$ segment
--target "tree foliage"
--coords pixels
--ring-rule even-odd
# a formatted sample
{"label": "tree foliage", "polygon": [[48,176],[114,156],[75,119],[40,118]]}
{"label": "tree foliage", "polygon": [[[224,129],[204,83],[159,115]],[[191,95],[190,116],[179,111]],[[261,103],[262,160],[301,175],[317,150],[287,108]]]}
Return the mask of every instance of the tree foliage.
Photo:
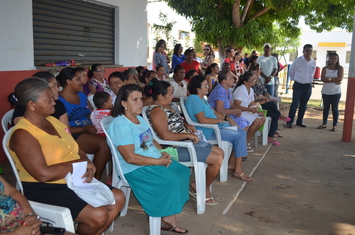
{"label": "tree foliage", "polygon": [[353,22],[354,6],[354,0],[324,0],[320,2],[319,0],[213,0],[166,0],[169,6],[192,21],[192,25],[198,39],[212,44],[218,46],[220,53],[224,54],[223,51],[224,46],[230,45],[236,48],[260,48],[266,41],[275,44],[285,41],[291,41],[298,38],[300,34],[298,23],[301,16],[305,16],[305,21],[310,27],[318,32],[325,30],[330,30],[336,27],[344,28],[351,32]]}

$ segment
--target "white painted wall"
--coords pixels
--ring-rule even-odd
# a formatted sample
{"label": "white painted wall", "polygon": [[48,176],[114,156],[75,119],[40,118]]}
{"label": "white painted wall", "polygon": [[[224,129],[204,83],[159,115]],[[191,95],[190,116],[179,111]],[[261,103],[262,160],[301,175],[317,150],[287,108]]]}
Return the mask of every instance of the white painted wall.
{"label": "white painted wall", "polygon": [[30,70],[34,69],[33,40],[32,13],[32,1],[28,0],[18,0],[14,1],[10,0],[1,0],[0,7],[0,71],[25,70]]}
{"label": "white painted wall", "polygon": [[[345,69],[349,69],[349,63],[345,63],[346,55],[346,51],[351,51],[351,47],[352,33],[346,32],[345,30],[337,28],[331,31],[327,32],[318,33],[315,31],[310,29],[310,27],[305,24],[303,19],[301,18],[299,25],[302,29],[302,33],[300,37],[300,46],[298,49],[298,56],[303,55],[302,51],[305,44],[312,44],[313,50],[317,50],[317,61],[321,68],[326,66],[327,51],[335,51],[339,56],[339,62]],[[345,47],[322,47],[318,46],[320,42],[346,42],[347,46]],[[289,58],[287,54],[287,59]]]}
{"label": "white painted wall", "polygon": [[[32,13],[32,0],[1,0],[0,9],[0,71],[6,71],[29,70],[35,69],[34,64]],[[116,63],[128,67],[130,66],[147,65],[147,14],[146,10],[147,2],[139,0],[98,0],[90,2],[107,4],[118,8],[118,16],[115,23],[116,31],[115,53]]]}
{"label": "white painted wall", "polygon": [[[193,40],[196,34],[191,31],[191,23],[186,18],[182,16],[177,14],[173,9],[169,7],[167,3],[163,1],[159,2],[149,2],[147,6],[148,18],[147,16],[148,26],[148,33],[149,31],[148,40],[150,50],[148,55],[149,57],[148,61],[151,61],[153,52],[155,48],[154,40],[155,36],[154,32],[152,28],[153,24],[162,24],[158,17],[160,11],[168,15],[169,22],[173,20],[177,22],[173,28],[171,34],[177,41],[183,45],[185,51],[189,47],[193,47]],[[190,40],[185,41],[183,40],[179,40],[179,30],[190,32]],[[171,42],[167,42],[168,49],[173,49],[175,45]]]}

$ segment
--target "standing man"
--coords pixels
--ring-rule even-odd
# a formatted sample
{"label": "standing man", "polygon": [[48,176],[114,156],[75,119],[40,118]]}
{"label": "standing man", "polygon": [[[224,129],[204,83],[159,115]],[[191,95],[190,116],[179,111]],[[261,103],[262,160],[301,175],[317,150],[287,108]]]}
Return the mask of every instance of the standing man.
{"label": "standing man", "polygon": [[313,47],[310,43],[303,46],[303,56],[297,58],[292,64],[289,73],[291,80],[294,80],[293,89],[293,97],[292,102],[289,113],[289,117],[292,119],[287,123],[287,128],[292,128],[293,123],[297,107],[299,106],[298,117],[296,123],[296,125],[303,127],[307,127],[303,122],[304,115],[307,108],[307,104],[312,92],[312,87],[313,77],[316,70],[316,62],[311,58]]}
{"label": "standing man", "polygon": [[264,53],[264,55],[259,57],[257,60],[260,66],[261,71],[259,79],[260,77],[261,82],[264,86],[268,93],[272,96],[274,96],[274,77],[278,71],[278,64],[277,59],[273,56],[271,54],[271,44],[269,43],[265,43],[263,47]]}

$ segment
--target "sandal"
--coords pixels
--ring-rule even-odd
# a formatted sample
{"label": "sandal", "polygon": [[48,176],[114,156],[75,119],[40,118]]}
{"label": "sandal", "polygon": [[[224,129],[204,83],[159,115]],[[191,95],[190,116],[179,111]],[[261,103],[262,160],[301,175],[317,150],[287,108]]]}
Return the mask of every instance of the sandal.
{"label": "sandal", "polygon": [[[168,231],[171,231],[177,233],[182,233],[183,234],[188,233],[188,230],[180,228],[179,226],[175,226],[177,227],[173,227]],[[176,229],[184,230],[184,232],[178,231]]]}
{"label": "sandal", "polygon": [[[218,201],[217,203],[213,197],[209,197],[211,198],[206,198],[205,200],[205,204],[208,205],[213,206],[218,204]],[[212,200],[211,201],[213,202],[206,202],[208,201]]]}
{"label": "sandal", "polygon": [[196,199],[197,197],[196,193],[195,193],[190,190],[189,191],[190,196],[191,195],[193,199]]}
{"label": "sandal", "polygon": [[337,127],[334,127],[330,130],[333,132],[337,132]]}
{"label": "sandal", "polygon": [[274,134],[275,139],[277,137],[283,138],[283,136],[279,131],[275,131],[275,136]]}
{"label": "sandal", "polygon": [[238,175],[234,173],[233,173],[232,177],[233,176],[242,180],[245,181],[249,182],[253,180],[254,179],[245,174],[245,172],[241,173],[240,175]]}
{"label": "sandal", "polygon": [[254,151],[250,145],[252,144],[250,143],[248,143],[247,146],[247,152],[254,152]]}
{"label": "sandal", "polygon": [[167,223],[166,223],[162,221],[161,224],[161,230],[168,231],[170,231],[172,227]]}
{"label": "sandal", "polygon": [[318,129],[324,129],[328,126],[324,125],[322,125],[317,128]]}
{"label": "sandal", "polygon": [[291,120],[291,118],[289,117],[285,117],[287,118],[279,118],[279,120],[286,122],[292,121]]}

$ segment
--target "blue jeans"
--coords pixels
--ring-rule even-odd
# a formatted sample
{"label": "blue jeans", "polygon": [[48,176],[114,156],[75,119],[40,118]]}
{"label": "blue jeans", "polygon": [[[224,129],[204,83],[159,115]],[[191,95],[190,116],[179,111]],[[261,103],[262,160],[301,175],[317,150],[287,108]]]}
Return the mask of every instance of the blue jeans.
{"label": "blue jeans", "polygon": [[[220,129],[221,135],[222,140],[230,142],[233,146],[233,147],[235,158],[243,157],[248,155],[246,147],[247,147],[246,140],[246,132],[242,129],[238,128],[238,131],[231,130],[225,129]],[[216,140],[215,132],[207,139],[212,140]]]}
{"label": "blue jeans", "polygon": [[302,124],[304,115],[307,108],[307,104],[310,98],[312,91],[312,85],[310,84],[302,84],[295,81],[293,85],[293,96],[292,103],[290,107],[289,114],[288,116],[292,119],[288,123],[288,124],[292,124],[294,120],[296,111],[299,105],[298,116],[296,123],[298,125]]}
{"label": "blue jeans", "polygon": [[274,96],[274,84],[264,84],[264,86],[268,93],[269,94],[272,96]]}
{"label": "blue jeans", "polygon": [[333,127],[336,126],[337,126],[339,114],[338,105],[340,100],[341,94],[341,93],[333,95],[328,95],[322,94],[323,102],[324,106],[323,113],[323,125],[327,125],[328,115],[329,115],[330,105],[332,106],[333,122]]}

